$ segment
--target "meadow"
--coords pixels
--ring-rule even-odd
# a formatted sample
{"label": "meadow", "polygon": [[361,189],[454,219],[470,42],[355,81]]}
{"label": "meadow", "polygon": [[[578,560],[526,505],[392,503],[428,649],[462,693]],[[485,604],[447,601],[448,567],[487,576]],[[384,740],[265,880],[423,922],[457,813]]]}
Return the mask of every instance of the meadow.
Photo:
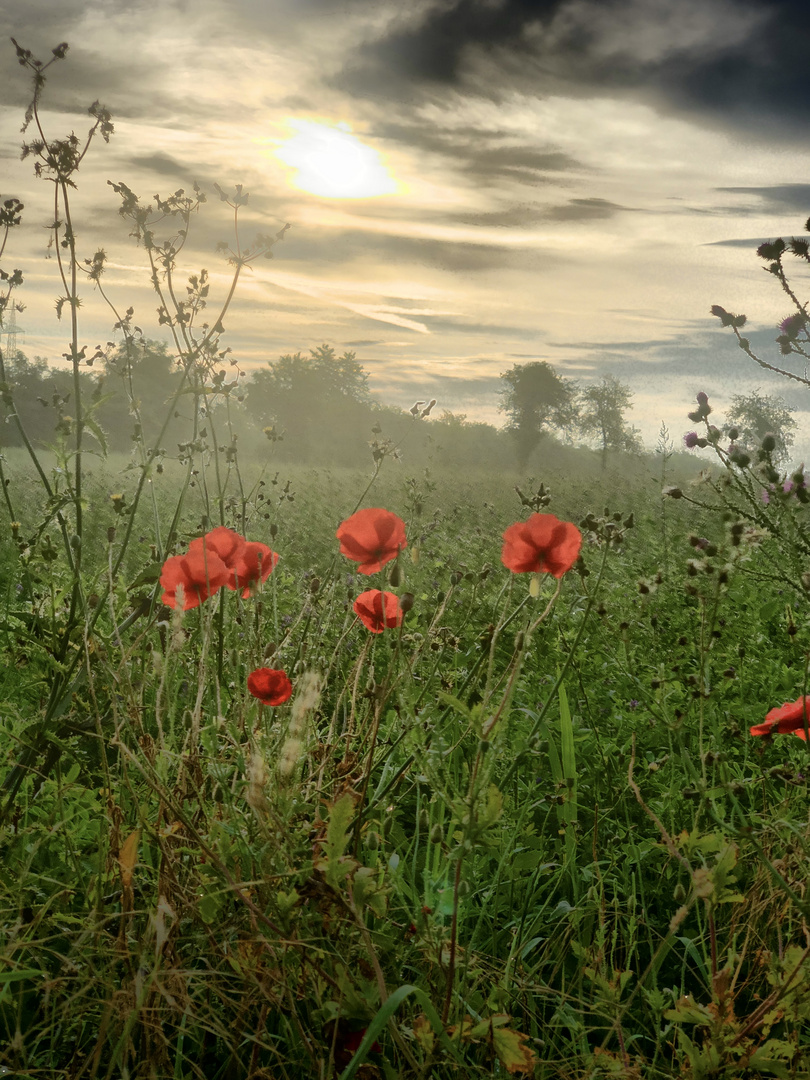
{"label": "meadow", "polygon": [[[181,192],[148,208],[121,184],[122,205],[143,245],[182,377],[165,415],[186,409],[189,435],[173,455],[141,437],[136,326],[115,308],[133,434],[131,456],[106,455],[94,399],[82,395],[76,240],[66,211],[54,226],[78,394],[57,407],[52,446],[33,445],[14,409],[14,387],[0,370],[4,410],[22,445],[2,452],[0,668],[0,1070],[3,1076],[65,1078],[422,1078],[798,1078],[810,1076],[810,936],[808,932],[807,694],[810,663],[808,501],[804,472],[779,462],[771,435],[745,451],[720,427],[699,387],[689,420],[717,460],[711,471],[684,475],[669,443],[648,458],[616,456],[604,471],[591,454],[540,445],[529,475],[408,464],[408,441],[371,430],[367,469],[310,468],[242,454],[219,338],[232,291],[212,318],[205,275],[181,276],[179,232],[199,207]],[[66,207],[84,143],[42,139],[30,144]],[[234,276],[275,241],[261,236],[251,248],[234,247]],[[46,68],[18,46],[18,56],[35,74],[34,123]],[[110,137],[110,116],[95,104],[90,137]],[[104,299],[103,252],[85,270]],[[20,214],[6,203],[6,239]],[[166,221],[174,239],[158,241],[153,230]],[[805,321],[784,333],[801,344]],[[238,214],[241,191],[222,199]]]}

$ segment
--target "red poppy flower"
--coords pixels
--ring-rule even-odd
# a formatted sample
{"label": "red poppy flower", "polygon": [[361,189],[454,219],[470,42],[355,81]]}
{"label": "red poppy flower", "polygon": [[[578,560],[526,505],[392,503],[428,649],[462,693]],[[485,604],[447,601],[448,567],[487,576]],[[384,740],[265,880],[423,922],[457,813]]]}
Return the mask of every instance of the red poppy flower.
{"label": "red poppy flower", "polygon": [[394,594],[388,591],[370,590],[359,595],[353,606],[354,611],[369,630],[373,633],[381,633],[384,629],[397,627],[401,625],[404,617],[399,605],[399,598]]}
{"label": "red poppy flower", "polygon": [[183,555],[172,556],[166,560],[163,566],[160,581],[164,591],[161,602],[172,608],[177,608],[177,589],[182,586],[183,596],[183,611],[198,606],[230,581],[231,571],[217,554],[201,546]]}
{"label": "red poppy flower", "polygon": [[810,695],[798,698],[795,702],[785,703],[781,706],[770,710],[767,714],[763,723],[750,727],[750,735],[755,736],[777,733],[792,733],[804,740],[806,736],[804,719],[805,711],[810,720]]}
{"label": "red poppy flower", "polygon": [[504,543],[501,556],[502,563],[514,573],[545,572],[559,579],[573,566],[579,555],[582,539],[579,529],[571,523],[562,521],[552,514],[533,513],[525,522],[518,522],[508,527],[503,534]]}
{"label": "red poppy flower", "polygon": [[341,553],[359,564],[358,573],[371,574],[393,559],[407,546],[404,523],[396,514],[380,508],[361,509],[340,524],[336,534],[340,542]]}
{"label": "red poppy flower", "polygon": [[266,668],[258,668],[249,674],[247,680],[247,687],[250,693],[264,704],[272,706],[277,706],[287,701],[292,696],[293,690],[292,684],[285,671]]}
{"label": "red poppy flower", "polygon": [[243,588],[242,595],[246,599],[250,594],[250,587],[253,583],[266,580],[278,561],[279,556],[266,545],[258,542],[247,542],[242,536],[224,526],[220,526],[190,543],[190,550],[202,548],[214,551],[231,571],[230,580],[225,584],[232,590]]}

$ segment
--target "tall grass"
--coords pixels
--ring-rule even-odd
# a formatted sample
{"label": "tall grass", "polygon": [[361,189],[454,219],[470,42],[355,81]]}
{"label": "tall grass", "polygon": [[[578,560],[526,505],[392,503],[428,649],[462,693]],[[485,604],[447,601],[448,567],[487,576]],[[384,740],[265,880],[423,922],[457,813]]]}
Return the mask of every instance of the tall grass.
{"label": "tall grass", "polygon": [[[139,440],[137,336],[130,313],[115,320],[130,354],[134,458],[88,467],[84,436],[92,427],[92,403],[58,415],[55,449],[3,455],[6,545],[2,563],[2,804],[0,902],[0,1065],[9,1075],[66,1077],[525,1077],[807,1077],[809,995],[807,745],[787,734],[756,740],[747,733],[773,706],[806,693],[809,647],[804,569],[806,510],[769,461],[736,463],[721,448],[719,470],[695,486],[652,483],[649,468],[571,480],[567,472],[520,479],[517,494],[501,475],[405,471],[380,435],[364,474],[307,469],[241,461],[217,355],[220,315],[201,324],[208,279],[197,271],[175,304],[181,241],[155,239],[158,219],[187,227],[203,193],[160,201],[150,212],[121,184],[122,205],[144,243],[192,406],[189,435],[176,460]],[[188,610],[164,604],[167,562],[222,525],[279,553],[278,567],[248,590],[222,588]],[[532,513],[553,513],[583,534],[581,559],[562,575],[511,573],[501,561],[503,530]],[[339,552],[335,531],[359,506],[383,507],[404,519],[407,547],[369,576]],[[396,594],[398,622],[375,634],[354,614],[357,595],[372,587]],[[47,141],[43,131],[32,145],[65,200],[80,147]],[[291,699],[267,706],[247,691],[247,676],[261,667],[286,673],[294,684]],[[74,234],[60,243],[77,367],[82,361]],[[43,66],[19,50],[36,79],[30,122],[38,125]],[[232,249],[234,276],[269,240]],[[109,116],[96,109],[97,132],[112,134]],[[238,227],[241,190],[226,202]],[[103,260],[94,259],[91,280],[102,282]],[[2,390],[13,423],[13,385]]]}

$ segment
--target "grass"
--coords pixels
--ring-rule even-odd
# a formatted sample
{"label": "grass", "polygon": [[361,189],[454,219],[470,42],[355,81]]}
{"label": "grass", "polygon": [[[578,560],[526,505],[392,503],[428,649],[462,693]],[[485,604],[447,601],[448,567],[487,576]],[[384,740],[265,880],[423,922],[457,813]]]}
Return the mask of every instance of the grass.
{"label": "grass", "polygon": [[[403,515],[409,540],[396,589],[415,598],[402,628],[371,636],[350,611],[353,598],[384,574],[361,580],[337,551],[334,526],[354,508],[358,476],[290,470],[254,508],[248,539],[267,539],[272,523],[281,560],[258,597],[243,600],[225,590],[185,616],[155,608],[118,635],[133,601],[128,585],[152,560],[143,543],[111,584],[109,611],[75,647],[82,663],[56,734],[38,734],[37,759],[12,801],[3,831],[0,1063],[16,1075],[81,1076],[642,1076],[806,1076],[807,955],[804,926],[807,849],[805,746],[786,735],[765,746],[746,732],[768,709],[804,689],[807,630],[795,594],[761,578],[775,558],[766,539],[736,547],[719,517],[679,501],[666,503],[670,566],[662,565],[661,507],[647,485],[625,485],[619,518],[635,517],[621,544],[608,543],[614,511],[585,527],[584,567],[565,576],[558,601],[527,641],[527,631],[553,594],[553,578],[533,600],[526,579],[500,566],[500,533],[527,510],[487,475],[406,477],[392,464],[365,500]],[[10,773],[47,698],[54,643],[30,636],[21,652],[18,584],[59,622],[59,558],[33,586],[12,558],[5,565],[4,773]],[[109,477],[96,474],[89,486],[88,535],[98,537],[84,570],[99,591],[108,565]],[[291,703],[271,710],[246,693],[246,675],[261,664],[288,671],[297,689]],[[588,493],[569,483],[550,506],[562,518],[586,519]],[[707,533],[718,548],[697,572],[688,536]],[[180,480],[167,474],[165,506]]]}
{"label": "grass", "polygon": [[[704,393],[689,416],[720,461],[716,472],[689,483],[663,430],[657,459],[618,458],[603,472],[595,455],[544,443],[536,478],[446,467],[425,438],[413,467],[396,465],[393,442],[375,425],[369,471],[277,467],[238,450],[238,376],[228,379],[220,337],[240,275],[285,234],[240,240],[241,187],[220,197],[233,214],[232,285],[217,306],[204,270],[178,282],[186,240],[205,195],[179,192],[146,207],[125,184],[113,185],[146,259],[179,376],[160,436],[146,446],[138,393],[139,328],[105,291],[104,252],[80,260],[71,217],[72,178],[96,135],[108,141],[113,123],[96,102],[87,139],[47,140],[38,109],[48,71],[68,50],[61,44],[45,64],[17,45],[17,57],[34,79],[29,153],[57,196],[51,237],[71,358],[72,393],[53,397],[54,444],[40,452],[23,428],[0,353],[1,406],[24,449],[0,457],[0,653],[0,1070],[5,1077],[149,1080],[376,1080],[530,1076],[538,1080],[810,1078],[807,743],[786,733],[754,738],[748,732],[774,707],[807,694],[810,659],[807,487],[802,469],[789,476],[775,466],[771,435],[756,450],[726,449]],[[131,459],[91,456],[88,434],[103,448],[99,386],[84,400],[81,364],[90,362],[80,335],[78,282],[86,274],[110,309],[134,433]],[[278,567],[246,597],[226,587],[185,612],[161,604],[166,560],[186,554],[186,585],[204,584],[191,544],[220,524],[279,553]],[[582,558],[561,575],[512,573],[501,560],[503,530],[533,513],[553,513],[582,532]],[[335,531],[359,507],[382,507],[404,519],[408,545],[370,577],[339,552]],[[355,599],[369,588],[395,592],[402,620],[375,634],[354,613]],[[289,675],[291,699],[267,706],[248,693],[247,676],[261,666]],[[0,256],[23,206],[9,199],[0,213]],[[175,457],[161,449],[171,416],[189,424]],[[713,309],[753,359],[738,316]],[[229,576],[209,542],[203,571]],[[1,313],[22,278],[4,271]]]}

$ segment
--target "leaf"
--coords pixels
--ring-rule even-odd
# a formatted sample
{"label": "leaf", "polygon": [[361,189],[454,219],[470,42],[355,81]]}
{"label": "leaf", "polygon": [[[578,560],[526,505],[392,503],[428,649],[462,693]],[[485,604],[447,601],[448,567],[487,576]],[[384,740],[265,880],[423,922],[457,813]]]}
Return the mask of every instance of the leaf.
{"label": "leaf", "polygon": [[198,908],[202,919],[207,925],[211,925],[217,919],[220,907],[219,899],[215,893],[208,893],[200,898]]}
{"label": "leaf", "polygon": [[442,702],[452,710],[457,713],[469,722],[472,722],[473,717],[471,712],[467,705],[458,698],[444,691],[439,690],[437,695]]}
{"label": "leaf", "polygon": [[315,867],[324,873],[327,882],[338,891],[342,880],[356,865],[354,860],[344,858],[344,854],[349,841],[348,829],[354,813],[354,800],[347,791],[329,806],[329,817],[325,838],[322,842],[323,857],[315,861]]}
{"label": "leaf", "polygon": [[677,1001],[674,1008],[664,1011],[663,1016],[678,1023],[689,1023],[709,1026],[713,1025],[713,1016],[707,1007],[694,1001],[689,994]]}
{"label": "leaf", "polygon": [[158,562],[153,562],[146,567],[127,588],[131,590],[139,586],[146,584],[153,584],[159,580],[162,572],[163,564]]}
{"label": "leaf", "polygon": [[508,1073],[513,1074],[532,1074],[537,1060],[536,1055],[532,1049],[526,1045],[529,1037],[524,1034],[506,1027],[498,1028],[492,1027],[492,1040],[495,1051],[501,1063],[505,1066]]}
{"label": "leaf", "polygon": [[427,1054],[432,1054],[435,1044],[435,1034],[427,1018],[423,1013],[418,1016],[413,1024],[413,1030],[416,1041]]}
{"label": "leaf", "polygon": [[100,426],[92,417],[85,415],[83,419],[83,425],[96,439],[101,447],[103,455],[106,457],[108,453],[108,446],[106,436],[103,430]]}
{"label": "leaf", "polygon": [[140,829],[136,829],[129,835],[120,849],[118,859],[121,872],[122,887],[128,890],[131,886],[133,869],[137,860],[137,852],[140,835]]}

